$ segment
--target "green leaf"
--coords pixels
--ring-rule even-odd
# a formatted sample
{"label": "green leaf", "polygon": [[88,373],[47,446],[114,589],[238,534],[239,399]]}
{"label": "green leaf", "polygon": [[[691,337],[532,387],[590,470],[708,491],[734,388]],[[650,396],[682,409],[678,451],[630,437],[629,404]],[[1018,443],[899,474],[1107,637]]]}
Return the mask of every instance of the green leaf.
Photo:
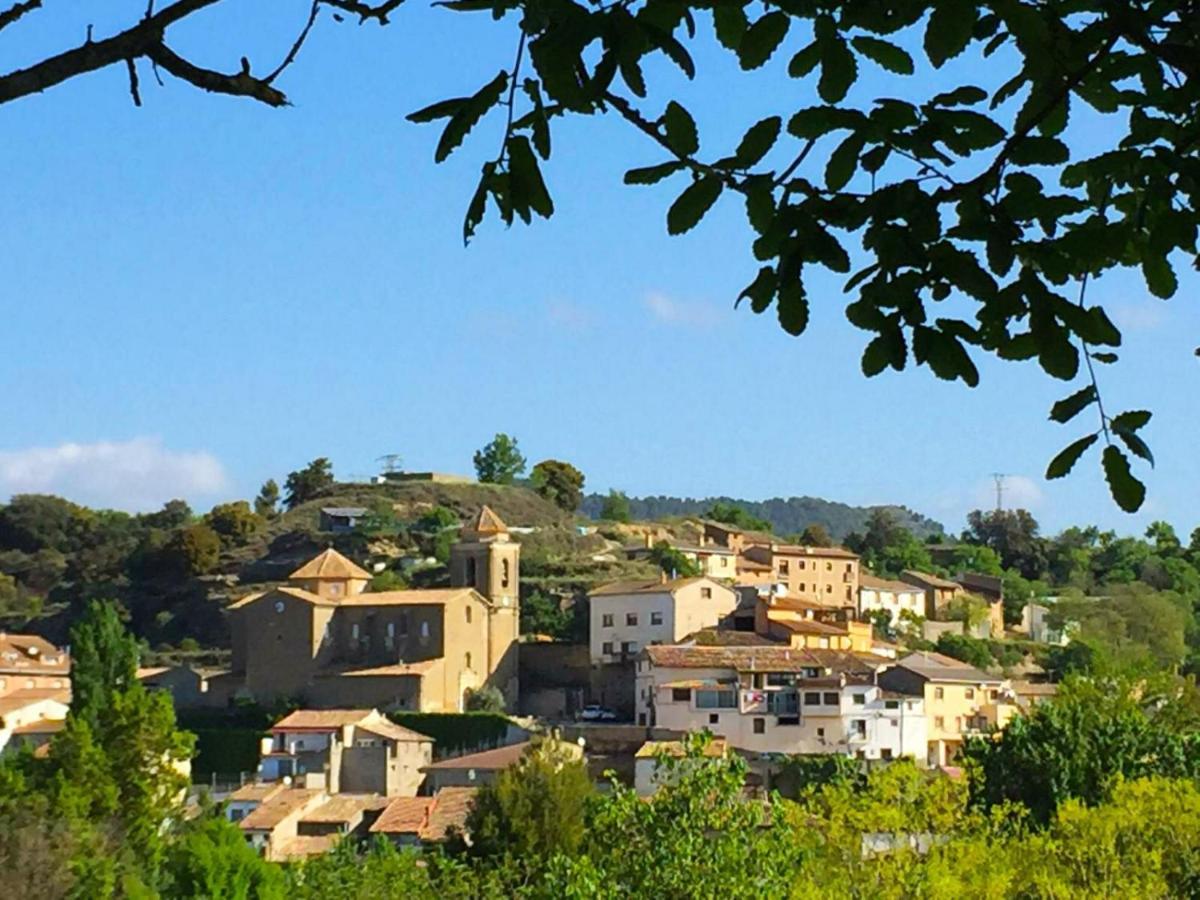
{"label": "green leaf", "polygon": [[1103,470],[1113,498],[1119,507],[1126,512],[1132,513],[1141,508],[1145,498],[1145,485],[1132,475],[1127,457],[1118,447],[1110,445],[1105,448],[1102,459]]}
{"label": "green leaf", "polygon": [[896,327],[889,327],[882,331],[867,345],[862,356],[861,365],[864,375],[872,377],[878,374],[889,365],[896,371],[902,371],[908,354],[902,331]]}
{"label": "green leaf", "polygon": [[1091,354],[1092,359],[1103,364],[1111,364],[1117,362],[1118,358],[1117,354],[1109,352],[1097,352]]}
{"label": "green leaf", "polygon": [[776,11],[763,16],[753,23],[743,35],[737,49],[740,64],[743,70],[750,70],[760,67],[768,61],[785,37],[790,27],[790,17],[786,12]]}
{"label": "green leaf", "polygon": [[865,118],[856,110],[842,109],[832,106],[817,106],[799,110],[789,119],[788,132],[801,139],[816,139],[834,130],[853,129],[862,124]]}
{"label": "green leaf", "polygon": [[930,17],[924,36],[924,47],[927,57],[936,68],[940,68],[945,62],[957,56],[964,51],[971,39],[977,15],[978,6],[973,3],[963,3],[956,0],[939,0]]}
{"label": "green leaf", "polygon": [[684,168],[684,164],[677,161],[672,161],[652,166],[632,169],[627,171],[624,176],[624,184],[629,185],[647,185],[656,183]]}
{"label": "green leaf", "polygon": [[1169,299],[1176,293],[1178,286],[1177,278],[1171,265],[1165,256],[1153,255],[1148,255],[1142,259],[1142,272],[1148,288],[1157,298]]}
{"label": "green leaf", "polygon": [[934,107],[948,107],[977,104],[987,99],[988,95],[986,91],[974,85],[963,85],[953,90],[935,95],[927,105]]}
{"label": "green leaf", "polygon": [[1111,420],[1110,426],[1115,432],[1133,433],[1144,427],[1152,419],[1152,412],[1144,410],[1122,412]]}
{"label": "green leaf", "polygon": [[511,138],[508,143],[509,168],[511,177],[514,183],[514,194],[518,194],[528,201],[529,208],[544,218],[548,218],[554,213],[553,203],[542,177],[537,159],[525,136],[518,135]]}
{"label": "green leaf", "polygon": [[766,233],[774,220],[777,208],[772,186],[772,180],[768,177],[756,177],[747,179],[743,186],[748,221],[757,233],[761,235]]}
{"label": "green leaf", "polygon": [[489,163],[483,166],[483,172],[476,190],[468,207],[464,222],[463,234],[464,244],[468,244],[485,214],[488,191],[488,184],[493,163]]}
{"label": "green leaf", "polygon": [[695,181],[677,198],[668,211],[667,218],[668,234],[677,235],[685,233],[695,226],[713,205],[723,190],[723,184],[716,176],[706,175]]}
{"label": "green leaf", "polygon": [[789,76],[793,78],[803,78],[813,71],[821,59],[821,47],[819,42],[814,41],[794,55],[789,63],[788,70]]}
{"label": "green leaf", "polygon": [[1009,154],[1009,161],[1017,165],[1059,165],[1067,162],[1070,156],[1069,150],[1063,142],[1055,138],[1032,135],[1024,138],[1015,144]]}
{"label": "green leaf", "polygon": [[451,117],[463,107],[471,98],[456,98],[440,101],[410,114],[406,117],[407,121],[415,123],[427,123],[442,118]]}
{"label": "green leaf", "polygon": [[861,134],[851,134],[834,150],[829,159],[825,172],[826,184],[829,191],[840,191],[849,181],[857,169],[858,158],[863,148],[865,140]]}
{"label": "green leaf", "polygon": [[474,95],[452,115],[443,132],[435,151],[435,162],[441,163],[458,147],[469,132],[479,121],[500,99],[508,83],[508,71],[501,71],[495,78]]}
{"label": "green leaf", "polygon": [[857,78],[857,63],[845,40],[838,35],[821,43],[821,67],[822,73],[818,83],[818,93],[826,103],[837,103],[843,99]]}
{"label": "green leaf", "polygon": [[978,371],[967,352],[958,339],[939,330],[923,326],[916,326],[913,330],[914,339],[913,348],[914,356],[918,362],[925,362],[938,377],[947,380],[961,379],[970,387],[976,387],[979,379]]}
{"label": "green leaf", "polygon": [[777,302],[777,313],[780,324],[785,331],[791,335],[798,336],[805,331],[809,320],[809,303],[802,284],[797,273],[794,280],[786,282],[779,288]]}
{"label": "green leaf", "polygon": [[759,271],[755,278],[742,292],[738,297],[735,306],[740,303],[742,299],[749,298],[751,302],[751,308],[756,313],[761,313],[768,307],[774,297],[777,283],[775,269],[770,266],[763,266]]}
{"label": "green leaf", "polygon": [[903,49],[890,42],[870,37],[860,36],[852,39],[851,43],[858,51],[888,71],[903,75],[911,75],[914,71],[914,63],[911,56]]}
{"label": "green leaf", "polygon": [[748,27],[748,21],[743,7],[733,2],[721,2],[714,5],[713,14],[715,31],[719,42],[726,48],[733,51],[737,51]]}
{"label": "green leaf", "polygon": [[543,160],[550,158],[551,144],[548,120],[538,83],[535,79],[525,79],[522,87],[534,106],[531,127],[533,145]]}
{"label": "green leaf", "polygon": [[1046,479],[1055,479],[1064,477],[1071,471],[1075,464],[1085,451],[1098,440],[1098,434],[1091,434],[1074,442],[1066,447],[1052,459],[1045,473]]}
{"label": "green leaf", "polygon": [[1096,400],[1097,396],[1094,385],[1088,385],[1082,389],[1063,399],[1056,402],[1052,407],[1050,414],[1050,419],[1056,422],[1065,423],[1069,421],[1085,408]]}
{"label": "green leaf", "polygon": [[690,156],[696,153],[699,148],[698,134],[695,122],[691,115],[685,108],[675,101],[670,101],[667,106],[663,118],[666,140],[671,149],[682,156]]}
{"label": "green leaf", "polygon": [[770,150],[777,140],[782,126],[782,119],[778,116],[772,116],[758,122],[747,131],[741,140],[734,154],[739,164],[744,168],[749,168],[757,164]]}
{"label": "green leaf", "polygon": [[1135,434],[1128,432],[1117,432],[1119,439],[1129,448],[1131,452],[1145,460],[1153,467],[1155,463],[1154,457],[1150,449],[1143,439]]}

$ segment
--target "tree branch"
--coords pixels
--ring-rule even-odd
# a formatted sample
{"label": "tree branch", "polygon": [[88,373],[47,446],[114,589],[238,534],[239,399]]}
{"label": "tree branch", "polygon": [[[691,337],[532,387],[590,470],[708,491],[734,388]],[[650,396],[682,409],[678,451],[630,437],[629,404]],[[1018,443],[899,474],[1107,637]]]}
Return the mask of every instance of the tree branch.
{"label": "tree branch", "polygon": [[8,9],[0,13],[0,30],[15,22],[26,14],[41,7],[43,0],[23,0],[23,2],[16,2]]}
{"label": "tree branch", "polygon": [[139,88],[139,81],[135,62],[133,58],[128,58],[126,61],[129,77],[130,85],[130,91],[135,106],[141,107],[142,105]]}
{"label": "tree branch", "polygon": [[148,47],[143,54],[174,76],[206,91],[231,95],[250,97],[271,106],[278,107],[288,105],[288,100],[282,92],[272,87],[267,81],[250,76],[248,64],[243,63],[243,70],[236,74],[230,75],[201,68],[174,53],[165,44],[159,43]]}
{"label": "tree branch", "polygon": [[213,5],[221,0],[177,0],[177,2],[121,33],[100,41],[88,41],[80,46],[44,60],[28,68],[0,76],[0,103],[43,91],[73,77],[100,69],[130,59],[145,55],[152,46],[161,45],[164,31],[168,26],[205,7]]}
{"label": "tree branch", "polygon": [[309,16],[305,25],[286,57],[276,69],[264,79],[265,84],[270,84],[289,66],[293,63],[307,38],[316,20],[319,9],[320,0],[313,0]]}
{"label": "tree branch", "polygon": [[358,16],[361,24],[370,19],[376,19],[381,26],[388,24],[388,16],[404,2],[404,0],[383,0],[375,5],[357,0],[320,0],[325,4]]}

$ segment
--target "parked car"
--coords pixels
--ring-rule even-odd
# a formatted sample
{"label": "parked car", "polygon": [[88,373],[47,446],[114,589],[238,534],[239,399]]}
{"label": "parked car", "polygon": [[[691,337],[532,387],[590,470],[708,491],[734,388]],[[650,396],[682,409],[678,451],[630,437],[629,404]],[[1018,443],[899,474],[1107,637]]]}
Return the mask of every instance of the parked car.
{"label": "parked car", "polygon": [[597,704],[592,704],[583,708],[579,715],[580,719],[586,721],[615,721],[617,717],[616,713]]}

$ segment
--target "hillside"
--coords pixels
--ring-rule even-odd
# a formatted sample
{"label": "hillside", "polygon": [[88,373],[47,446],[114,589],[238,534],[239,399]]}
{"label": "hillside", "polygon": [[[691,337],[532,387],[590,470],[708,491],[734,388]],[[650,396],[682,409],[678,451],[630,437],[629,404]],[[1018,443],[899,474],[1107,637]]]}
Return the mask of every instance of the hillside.
{"label": "hillside", "polygon": [[[661,496],[629,497],[631,517],[636,520],[660,520],[673,517],[695,517],[703,515],[716,502],[731,503],[742,507],[752,515],[770,522],[775,533],[782,535],[798,533],[811,524],[822,524],[834,539],[840,541],[852,531],[864,531],[867,519],[873,510],[883,508],[893,513],[898,523],[922,539],[928,535],[944,533],[945,529],[941,523],[901,506],[890,505],[866,507],[854,506],[812,497],[773,498],[763,501],[751,501],[721,496],[701,499]],[[590,518],[598,518],[605,497],[599,494],[589,494],[584,499],[580,512]]]}

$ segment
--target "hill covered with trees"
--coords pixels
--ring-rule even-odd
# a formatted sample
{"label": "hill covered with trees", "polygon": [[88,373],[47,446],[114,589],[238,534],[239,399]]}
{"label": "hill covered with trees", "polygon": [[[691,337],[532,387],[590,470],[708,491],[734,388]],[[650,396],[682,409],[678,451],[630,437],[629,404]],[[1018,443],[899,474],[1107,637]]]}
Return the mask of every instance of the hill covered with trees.
{"label": "hill covered with trees", "polygon": [[[644,497],[628,497],[630,517],[635,520],[658,520],[674,517],[703,517],[717,504],[732,505],[742,509],[751,516],[767,521],[775,533],[781,535],[799,534],[811,525],[821,525],[834,540],[841,541],[850,533],[865,531],[872,512],[881,509],[891,513],[897,524],[921,538],[945,532],[941,523],[901,506],[892,505],[861,507],[813,497],[772,498],[761,501],[750,501],[722,496],[699,499],[657,495]],[[606,497],[598,494],[585,495],[580,511],[590,518],[600,518]]]}

